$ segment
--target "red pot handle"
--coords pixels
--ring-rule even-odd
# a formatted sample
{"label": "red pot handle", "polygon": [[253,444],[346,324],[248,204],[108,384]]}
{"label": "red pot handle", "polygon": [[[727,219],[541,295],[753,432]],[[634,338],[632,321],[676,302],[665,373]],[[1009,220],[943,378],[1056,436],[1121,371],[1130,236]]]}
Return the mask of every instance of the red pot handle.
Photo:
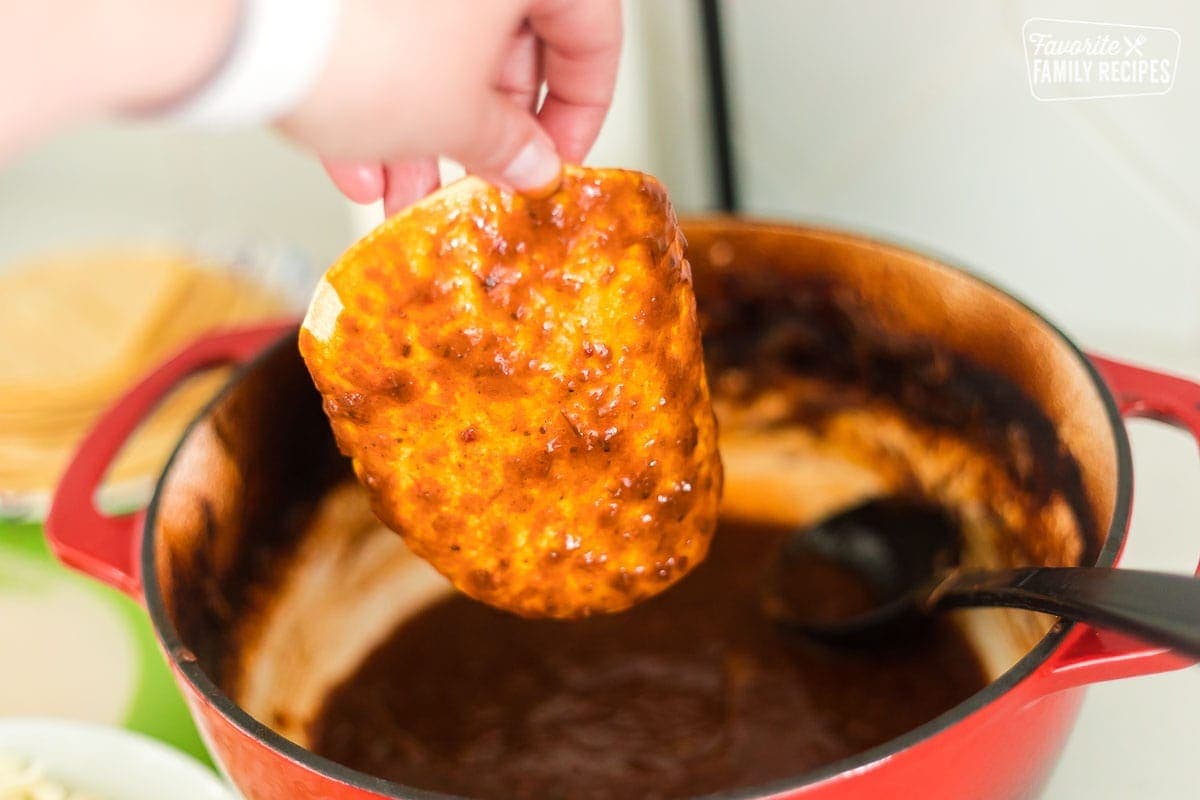
{"label": "red pot handle", "polygon": [[135,598],[142,594],[137,553],[142,512],[109,517],[95,508],[96,492],[114,459],[134,431],[166,395],[190,375],[211,368],[249,360],[297,324],[290,319],[216,332],[197,340],[146,376],[105,412],[79,446],[58,483],[45,523],[46,537],[58,560]]}
{"label": "red pot handle", "polygon": [[[1087,626],[1079,626],[1079,634],[1060,653],[1051,668],[1054,688],[1060,688],[1126,677],[1163,672],[1190,666],[1195,661],[1158,647],[1150,646],[1131,637]],[[1188,431],[1200,443],[1200,385],[1192,381],[1093,355],[1091,360],[1107,383],[1123,416],[1154,419]],[[1194,573],[1200,577],[1200,563]]]}

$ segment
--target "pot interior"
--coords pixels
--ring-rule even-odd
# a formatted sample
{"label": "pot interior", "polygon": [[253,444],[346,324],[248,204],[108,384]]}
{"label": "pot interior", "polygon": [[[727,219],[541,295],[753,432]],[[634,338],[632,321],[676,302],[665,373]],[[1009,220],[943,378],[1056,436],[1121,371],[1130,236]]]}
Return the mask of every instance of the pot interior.
{"label": "pot interior", "polygon": [[[1091,564],[1112,521],[1118,471],[1113,427],[1105,404],[1077,351],[1041,319],[999,291],[921,256],[842,233],[710,218],[685,223],[726,470],[725,518],[798,526],[870,497],[901,494],[932,499],[953,513],[963,531],[963,561],[968,567]],[[190,431],[164,477],[153,525],[153,563],[166,613],[182,641],[217,685],[254,718],[304,747],[324,699],[405,619],[451,591],[447,583],[376,521],[337,448],[294,343],[288,340],[255,363]],[[972,644],[989,679],[996,679],[1037,643],[1056,621],[1040,614],[1003,610],[970,610],[952,616]]]}

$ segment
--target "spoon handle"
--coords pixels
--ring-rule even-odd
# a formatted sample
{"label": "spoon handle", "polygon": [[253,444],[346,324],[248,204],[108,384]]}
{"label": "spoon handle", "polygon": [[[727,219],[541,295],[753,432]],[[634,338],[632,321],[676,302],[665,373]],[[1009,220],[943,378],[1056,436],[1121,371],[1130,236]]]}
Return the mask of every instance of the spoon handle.
{"label": "spoon handle", "polygon": [[1034,567],[1007,570],[953,573],[933,589],[927,601],[927,608],[1002,606],[1045,612],[1130,634],[1149,642],[1200,658],[1200,579],[1179,575],[1123,569],[1087,567]]}

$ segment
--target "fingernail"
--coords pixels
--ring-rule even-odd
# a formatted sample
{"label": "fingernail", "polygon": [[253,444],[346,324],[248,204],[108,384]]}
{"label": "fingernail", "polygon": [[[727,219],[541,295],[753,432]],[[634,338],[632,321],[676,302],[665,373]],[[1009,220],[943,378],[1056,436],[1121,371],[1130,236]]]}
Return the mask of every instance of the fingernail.
{"label": "fingernail", "polygon": [[538,138],[534,138],[526,144],[504,170],[502,174],[504,181],[522,193],[534,196],[546,196],[556,189],[560,181],[561,163],[555,151],[548,141]]}

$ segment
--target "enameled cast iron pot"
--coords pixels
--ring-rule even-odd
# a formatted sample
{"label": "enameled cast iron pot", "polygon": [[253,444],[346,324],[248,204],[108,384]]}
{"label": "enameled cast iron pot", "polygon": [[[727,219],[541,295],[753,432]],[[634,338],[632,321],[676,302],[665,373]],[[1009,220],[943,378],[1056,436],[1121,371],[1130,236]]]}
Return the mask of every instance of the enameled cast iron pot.
{"label": "enameled cast iron pot", "polygon": [[[208,633],[233,623],[228,587],[283,534],[286,523],[310,512],[313,500],[346,475],[295,347],[294,322],[208,336],[150,374],[109,411],[81,446],[58,488],[45,529],[60,560],[142,601],[212,753],[249,800],[422,798],[435,796],[355,772],[307,752],[240,708],[220,686],[220,657]],[[790,284],[842,287],[885,329],[932,341],[1017,385],[1043,412],[1078,471],[1079,497],[1094,526],[1086,557],[1100,565],[1116,565],[1127,537],[1133,474],[1123,416],[1151,417],[1200,435],[1200,385],[1083,353],[1033,311],[976,278],[909,251],[837,232],[725,219],[705,219],[685,224],[702,312],[752,270],[778,277],[777,296]],[[952,800],[1025,797],[1037,794],[1058,755],[1088,683],[1181,668],[1188,663],[1169,653],[1085,625],[1049,624],[982,691],[925,725],[879,747],[814,772],[730,797],[876,798],[905,795]],[[94,493],[114,455],[159,399],[194,372],[230,363],[242,365],[222,395],[188,428],[145,513],[107,517],[93,507]],[[761,309],[740,310],[750,326]]]}

